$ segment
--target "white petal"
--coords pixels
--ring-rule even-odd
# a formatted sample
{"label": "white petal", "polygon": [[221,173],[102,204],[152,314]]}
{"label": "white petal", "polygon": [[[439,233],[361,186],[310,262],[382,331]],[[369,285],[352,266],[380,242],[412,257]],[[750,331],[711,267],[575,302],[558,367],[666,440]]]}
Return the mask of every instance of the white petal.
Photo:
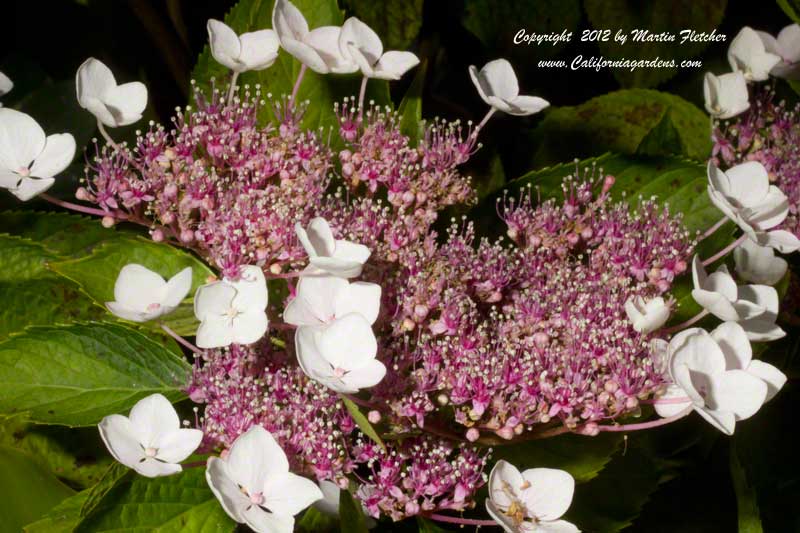
{"label": "white petal", "polygon": [[345,278],[350,278],[359,276],[363,268],[363,263],[361,262],[333,257],[329,257],[317,256],[310,259],[310,265],[321,271],[334,276]]}
{"label": "white petal", "polygon": [[550,103],[542,98],[534,96],[524,96],[520,95],[507,102],[511,108],[506,113],[517,116],[525,116],[537,113],[548,107]]}
{"label": "white petal", "polygon": [[779,297],[777,291],[772,287],[765,285],[744,285],[739,287],[739,296],[740,300],[751,302],[760,308],[776,316],[779,308]]}
{"label": "white petal", "polygon": [[365,23],[355,17],[349,17],[342,26],[339,42],[339,47],[346,58],[351,45],[356,47],[370,65],[374,67],[383,54],[383,45],[378,35]]}
{"label": "white petal", "polygon": [[315,50],[333,73],[351,73],[358,71],[358,66],[349,55],[343,54],[339,45],[342,28],[335,26],[323,26],[310,31],[305,42]]}
{"label": "white petal", "polygon": [[729,195],[735,198],[744,206],[751,206],[759,204],[766,197],[770,187],[769,177],[765,167],[761,163],[754,161],[748,161],[728,169],[725,173],[730,185],[730,191]]}
{"label": "white petal", "polygon": [[488,96],[494,96],[507,101],[511,100],[519,95],[519,88],[516,76],[510,63],[504,59],[497,59],[486,64],[479,72],[479,79],[484,92]]}
{"label": "white petal", "polygon": [[132,468],[137,464],[145,457],[143,451],[137,432],[128,418],[119,414],[115,414],[104,417],[98,426],[101,437],[112,456],[119,462],[124,465]]}
{"label": "white petal", "polygon": [[323,497],[314,503],[315,508],[324,514],[335,517],[339,515],[339,501],[341,489],[336,483],[328,480],[322,480],[318,484]]}
{"label": "white petal", "polygon": [[254,265],[250,265],[240,268],[240,278],[236,281],[225,281],[236,289],[236,295],[232,304],[235,308],[241,311],[247,310],[256,311],[263,311],[266,307],[268,303],[268,291],[263,271],[260,267]]}
{"label": "white petal", "polygon": [[717,411],[701,408],[695,408],[695,411],[720,431],[727,435],[731,435],[734,433],[736,420],[734,414],[730,412]]}
{"label": "white petal", "polygon": [[241,66],[237,62],[242,52],[242,48],[241,43],[236,33],[229,26],[222,22],[214,19],[209,19],[207,25],[207,29],[209,36],[209,42],[212,55],[217,62],[231,69],[236,70]]}
{"label": "white petal", "polygon": [[[342,278],[330,276],[318,276],[314,277],[304,277],[298,282],[296,297],[287,306],[284,312],[284,320],[288,323],[298,326],[307,325],[319,325],[330,321],[336,316],[337,300],[349,300],[348,282]],[[347,313],[340,313],[341,317]],[[337,296],[344,292],[341,297]]]}
{"label": "white petal", "polygon": [[785,61],[792,63],[800,61],[800,26],[797,24],[790,24],[783,28],[779,33],[776,40],[780,47],[780,54]]}
{"label": "white petal", "polygon": [[699,255],[694,255],[692,263],[693,285],[695,289],[704,289],[708,277]]}
{"label": "white petal", "polygon": [[231,285],[223,281],[217,281],[202,286],[197,289],[194,300],[194,308],[195,314],[199,321],[203,321],[210,317],[217,317],[223,314],[230,308],[237,293],[236,289]]}
{"label": "white petal", "polygon": [[91,99],[103,101],[108,91],[116,87],[117,83],[112,72],[105,64],[94,58],[89,58],[79,67],[76,76],[76,83],[77,97],[81,107],[88,108]]}
{"label": "white petal", "polygon": [[789,210],[789,204],[788,199],[782,191],[774,186],[770,186],[769,191],[767,195],[759,205],[742,209],[742,216],[753,226],[759,230],[766,230],[774,227],[780,224],[787,217]]}
{"label": "white petal", "polygon": [[696,302],[711,313],[722,320],[739,320],[739,314],[729,300],[719,293],[705,290],[698,290],[694,289],[691,293]]}
{"label": "white petal", "polygon": [[118,302],[106,302],[106,306],[109,311],[116,316],[123,319],[135,322],[145,322],[154,318],[160,314],[159,312],[149,313],[143,312],[132,309]]}
{"label": "white petal", "polygon": [[712,337],[706,331],[699,328],[691,328],[681,332],[670,341],[671,363],[674,378],[674,367],[678,365],[685,365],[693,372],[708,375],[724,372],[726,368],[726,362],[724,354]]}
{"label": "white petal", "polygon": [[741,325],[734,322],[724,322],[711,332],[711,336],[715,341],[724,354],[726,362],[726,367],[728,370],[739,369],[746,369],[750,363],[752,356],[752,348],[745,332]]}
{"label": "white petal", "polygon": [[268,327],[268,319],[265,311],[256,311],[241,312],[233,321],[231,330],[232,342],[245,345],[255,343],[263,337]]}
{"label": "white petal", "polygon": [[120,271],[115,283],[114,292],[115,301],[126,308],[144,313],[149,311],[148,306],[162,303],[166,282],[160,275],[139,264],[132,263],[124,266]]}
{"label": "white petal", "polygon": [[[690,407],[693,403],[688,398],[687,393],[679,386],[671,383],[663,395],[655,399],[654,404],[654,408],[657,414],[663,418],[668,418],[674,416]],[[685,399],[685,401],[676,401],[681,399]]]}
{"label": "white petal", "polygon": [[239,58],[250,70],[261,70],[267,68],[273,64],[278,57],[279,41],[275,32],[271,30],[261,30],[256,32],[246,33],[240,36],[241,46],[241,54]]}
{"label": "white petal", "polygon": [[309,28],[306,19],[298,9],[292,3],[287,0],[276,0],[273,10],[272,17],[272,27],[282,42],[286,38],[302,41],[309,32]]}
{"label": "white petal", "polygon": [[470,65],[468,70],[473,83],[477,90],[480,96],[487,104],[491,105],[488,99],[489,95],[485,92],[490,89],[488,85],[484,86],[484,82],[480,76],[480,73],[476,66]]}
{"label": "white petal", "polygon": [[188,294],[191,289],[192,281],[192,267],[187,267],[173,276],[166,284],[163,305],[172,308],[177,307]]}
{"label": "white petal", "polygon": [[380,57],[374,68],[373,77],[380,79],[391,80],[398,80],[409,70],[419,64],[419,58],[414,54],[410,52],[400,51],[388,51]]}
{"label": "white petal", "polygon": [[180,428],[180,422],[177,413],[172,405],[163,395],[156,393],[139,400],[132,408],[129,417],[132,425],[136,431],[140,441],[144,447],[155,447],[154,444],[164,435]]}
{"label": "white petal", "polygon": [[43,150],[46,142],[45,133],[36,121],[28,115],[12,109],[2,108],[0,112],[0,167],[15,173],[22,169],[27,169]]}
{"label": "white petal", "polygon": [[758,245],[750,239],[746,239],[733,253],[736,265],[736,272],[744,279],[751,282],[760,284],[773,285],[782,279],[788,268],[788,263],[782,258],[776,256],[772,248]]}
{"label": "white petal", "polygon": [[562,516],[570,506],[573,496],[575,483],[573,477],[568,473],[562,470],[546,468],[532,468],[521,473],[523,477],[531,486],[521,491],[522,499],[525,503],[528,512],[541,521],[551,521],[556,520]]}
{"label": "white petal", "polygon": [[273,512],[283,515],[295,515],[324,496],[315,482],[289,472],[281,474],[270,476],[266,481],[263,487],[263,492],[265,497],[264,506]]}
{"label": "white petal", "polygon": [[1,72],[0,73],[0,97],[6,94],[12,90],[14,85],[11,79]]}
{"label": "white petal", "polygon": [[290,54],[313,71],[322,74],[326,74],[330,72],[330,68],[317,50],[308,44],[300,41],[287,38],[281,39],[281,46]]}
{"label": "white petal", "polygon": [[55,182],[54,178],[39,179],[27,178],[23,178],[18,187],[8,190],[22,201],[26,201],[49,189]]}
{"label": "white petal", "polygon": [[564,520],[555,520],[557,521],[545,522],[541,522],[535,531],[543,533],[580,533],[580,530],[573,524]]}
{"label": "white petal", "polygon": [[736,71],[742,71],[747,79],[753,81],[763,81],[767,79],[770,70],[780,61],[780,57],[767,52],[761,39],[753,29],[745,26],[740,31],[731,43],[728,53],[728,59],[732,69]]}
{"label": "white petal", "polygon": [[158,450],[156,458],[169,463],[178,463],[184,460],[188,457],[197,449],[201,442],[203,437],[203,432],[197,429],[182,428],[161,435],[153,443],[153,447]]}
{"label": "white petal", "polygon": [[147,90],[144,84],[140,82],[132,82],[120,85],[108,91],[104,97],[103,102],[114,117],[114,123],[105,124],[114,127],[129,125],[135,123],[140,119],[147,104]]}
{"label": "white petal", "polygon": [[766,402],[772,399],[780,390],[784,386],[788,379],[786,375],[774,366],[765,362],[758,360],[753,360],[746,369],[747,372],[759,378],[765,382],[767,386],[767,394],[764,401]]}
{"label": "white petal", "polygon": [[318,349],[322,355],[334,368],[338,367],[347,370],[360,368],[375,358],[377,351],[377,342],[369,323],[360,314],[352,313],[336,320],[329,325],[323,327],[317,341]]}
{"label": "white petal", "polygon": [[206,475],[207,483],[225,511],[233,520],[239,523],[244,523],[245,521],[243,514],[244,509],[252,505],[248,497],[241,492],[235,480],[231,476],[227,463],[223,460],[217,457],[210,457],[207,462]]}
{"label": "white petal", "polygon": [[235,341],[235,333],[233,328],[231,327],[230,320],[221,316],[209,316],[204,319],[198,327],[195,341],[197,346],[202,349],[208,349],[228,346]]}
{"label": "white petal", "polygon": [[506,511],[513,501],[506,490],[510,489],[514,495],[518,495],[525,483],[522,473],[513,465],[504,460],[499,460],[495,465],[489,475],[488,484],[489,497],[495,505]]}
{"label": "white petal", "polygon": [[769,316],[766,312],[764,315],[756,317],[752,319],[740,321],[739,323],[746,332],[748,339],[755,342],[767,342],[779,339],[785,336],[787,333],[775,324],[776,316]]}
{"label": "white petal", "polygon": [[800,239],[790,232],[785,230],[775,230],[757,234],[757,243],[763,246],[768,246],[782,253],[791,253],[800,249]]}
{"label": "white petal", "polygon": [[365,318],[369,324],[374,324],[378,316],[380,310],[381,294],[381,287],[375,283],[355,282],[345,286],[335,299],[335,316],[342,317],[350,313],[355,313],[359,314]]}
{"label": "white petal", "polygon": [[50,178],[66,169],[72,161],[74,157],[76,149],[76,144],[74,138],[71,134],[66,133],[64,134],[54,134],[47,137],[43,151],[37,156],[30,169],[30,175],[39,178]]}
{"label": "white petal", "polygon": [[358,390],[373,387],[382,381],[386,374],[386,367],[380,361],[372,360],[361,366],[350,371],[342,378],[342,382],[351,390]]}
{"label": "white petal", "polygon": [[503,511],[493,502],[487,498],[485,504],[487,512],[496,523],[500,525],[505,533],[520,533],[522,532],[521,528],[516,526],[514,521],[515,520],[503,513]]}
{"label": "white petal", "polygon": [[257,506],[253,505],[243,512],[244,522],[257,533],[292,533],[294,530],[294,518],[290,515],[269,513]]}
{"label": "white petal", "polygon": [[298,362],[301,368],[308,377],[317,381],[327,382],[332,376],[332,368],[329,362],[326,361],[319,349],[316,341],[322,332],[322,326],[300,326],[295,333],[295,349]]}
{"label": "white petal", "polygon": [[710,376],[710,388],[706,396],[706,404],[709,409],[730,412],[736,415],[736,421],[748,418],[757,412],[766,399],[767,391],[767,385],[763,380],[743,370],[731,370]]}
{"label": "white petal", "polygon": [[233,480],[252,494],[263,491],[265,484],[269,478],[283,475],[289,472],[289,465],[285,453],[269,432],[259,425],[254,425],[249,430],[238,437],[229,450],[229,454],[225,460],[228,466],[228,471]]}

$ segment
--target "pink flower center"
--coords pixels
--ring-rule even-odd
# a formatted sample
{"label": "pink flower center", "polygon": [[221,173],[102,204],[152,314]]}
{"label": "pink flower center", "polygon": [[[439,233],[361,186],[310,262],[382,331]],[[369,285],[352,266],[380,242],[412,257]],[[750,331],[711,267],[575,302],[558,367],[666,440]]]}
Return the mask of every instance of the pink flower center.
{"label": "pink flower center", "polygon": [[157,455],[158,451],[156,448],[151,447],[147,447],[144,451],[146,457],[150,458],[154,458]]}
{"label": "pink flower center", "polygon": [[333,371],[333,375],[338,378],[341,378],[345,376],[347,372],[346,370],[341,368],[342,367],[335,367]]}
{"label": "pink flower center", "polygon": [[264,498],[263,493],[258,493],[250,494],[249,498],[252,503],[256,505],[262,505],[264,502]]}
{"label": "pink flower center", "polygon": [[28,177],[30,174],[30,169],[26,167],[20,167],[16,173],[23,177]]}
{"label": "pink flower center", "polygon": [[154,312],[160,309],[161,305],[162,304],[158,303],[154,302],[154,303],[149,304],[146,309],[149,312]]}

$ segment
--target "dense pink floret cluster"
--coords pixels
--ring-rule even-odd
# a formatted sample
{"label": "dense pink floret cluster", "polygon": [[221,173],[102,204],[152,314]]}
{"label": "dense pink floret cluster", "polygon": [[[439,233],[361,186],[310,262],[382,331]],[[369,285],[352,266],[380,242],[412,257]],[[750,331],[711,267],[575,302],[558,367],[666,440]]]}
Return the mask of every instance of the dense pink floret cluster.
{"label": "dense pink floret cluster", "polygon": [[640,401],[654,396],[664,385],[650,342],[662,334],[636,334],[625,315],[624,304],[630,297],[666,295],[675,276],[684,272],[694,244],[679,220],[652,202],[612,203],[608,195],[614,179],[592,170],[564,179],[564,201],[533,202],[530,189],[498,205],[510,241],[478,239],[471,224],[453,224],[443,239],[431,228],[446,207],[475,202],[475,193],[459,168],[478,148],[476,130],[434,120],[412,144],[394,112],[374,107],[361,113],[347,100],[337,108],[340,138],[329,145],[327,132],[302,130],[301,115],[276,106],[276,126],[260,126],[257,118],[264,105],[258,91],[231,105],[197,96],[197,107],[176,118],[171,131],[158,125],[140,136],[136,147],[121,153],[103,148],[91,163],[82,194],[116,217],[147,223],[155,240],[167,240],[192,248],[226,276],[236,276],[241,265],[262,265],[273,289],[285,284],[290,299],[294,291],[293,274],[305,266],[306,254],[295,236],[294,225],[322,215],[337,237],[367,245],[373,252],[361,278],[382,285],[382,311],[375,326],[380,358],[389,371],[381,383],[358,398],[380,432],[393,435],[385,451],[360,432],[337,395],[305,376],[293,357],[293,330],[279,320],[286,299],[270,295],[270,333],[256,345],[204,352],[197,360],[189,394],[195,402],[204,404],[202,423],[207,448],[225,448],[253,424],[260,424],[279,440],[297,471],[346,485],[348,477],[359,480],[358,496],[372,515],[385,514],[395,519],[428,512],[471,508],[475,492],[483,485],[487,451],[475,445],[502,442],[532,432],[561,428],[593,434],[599,425],[638,411]]}
{"label": "dense pink floret cluster", "polygon": [[778,228],[788,230],[800,238],[800,104],[789,109],[783,101],[776,101],[774,92],[769,87],[761,89],[753,99],[749,110],[733,119],[719,123],[714,131],[713,138],[714,142],[713,155],[715,163],[728,167],[747,161],[757,161],[763,164],[768,171],[770,179],[789,199],[789,215]]}

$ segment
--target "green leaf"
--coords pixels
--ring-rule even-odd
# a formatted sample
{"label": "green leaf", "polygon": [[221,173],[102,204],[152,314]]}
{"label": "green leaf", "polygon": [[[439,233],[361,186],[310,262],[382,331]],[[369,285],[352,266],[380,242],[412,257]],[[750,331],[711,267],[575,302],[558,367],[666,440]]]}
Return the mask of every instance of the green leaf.
{"label": "green leaf", "polygon": [[35,327],[0,344],[0,413],[29,412],[33,422],[73,426],[93,425],[108,414],[123,412],[144,396],[159,392],[174,402],[184,396],[180,389],[189,381],[190,365],[173,352],[138,331],[119,325],[99,323],[95,324],[54,327]]}
{"label": "green leaf", "polygon": [[[333,108],[334,102],[341,102],[344,97],[358,95],[361,78],[357,75],[321,75],[308,70],[304,77],[298,93],[298,101],[310,100],[311,104],[304,115],[303,124],[306,128],[329,127],[338,128],[338,122]],[[301,66],[299,62],[281,48],[277,61],[268,69],[243,73],[239,79],[238,86],[261,84],[262,94],[272,93],[274,99],[291,93]],[[240,0],[225,18],[225,22],[238,33],[248,32],[270,28],[274,0]],[[302,12],[311,28],[329,25],[340,26],[343,22],[343,15],[335,0],[295,0],[294,4]],[[206,45],[193,72],[193,76],[199,87],[209,91],[211,84],[211,77],[215,78],[215,87],[224,86],[229,77],[229,71],[214,60],[210,53],[210,48]],[[388,83],[372,79],[368,85],[367,100],[371,99],[380,104],[389,104]],[[264,123],[274,121],[272,105],[265,105],[259,109],[259,119]]]}
{"label": "green leaf", "polygon": [[[602,56],[611,59],[648,60],[659,58],[663,60],[675,60],[676,68],[638,68],[633,70],[618,68],[612,69],[612,73],[623,87],[654,87],[675,75],[682,60],[697,56],[710,44],[705,41],[688,41],[681,43],[680,34],[674,42],[653,41],[643,42],[633,40],[631,30],[644,29],[655,35],[665,31],[675,35],[684,29],[710,33],[722,22],[728,0],[676,0],[668,2],[638,3],[625,0],[584,0],[584,8],[593,27],[599,30],[612,29],[610,39],[598,43]],[[613,38],[617,30],[628,36],[626,43],[622,45]]]}
{"label": "green leaf", "polygon": [[[98,304],[102,306],[107,302],[114,300],[114,286],[118,275],[123,266],[130,263],[138,263],[156,272],[167,279],[173,276],[186,267],[193,267],[193,283],[190,295],[213,274],[209,268],[193,256],[174,247],[164,244],[156,243],[140,237],[122,237],[101,243],[90,256],[80,258],[55,262],[50,266],[53,270],[76,283]],[[194,335],[197,325],[190,297],[173,312],[164,317],[164,322],[180,335]],[[157,322],[148,322],[145,326],[158,329]]]}
{"label": "green leaf", "polygon": [[[646,153],[653,155],[670,155],[676,147],[680,147],[679,154],[698,160],[704,160],[710,155],[709,117],[694,105],[675,95],[651,90],[633,89],[613,92],[589,100],[579,106],[552,108],[533,133],[535,149],[532,166],[539,167],[557,162],[598,155],[608,151],[627,154],[645,151],[639,148],[647,138]],[[664,138],[667,133],[678,138],[662,146],[652,141]]]}
{"label": "green leaf", "polygon": [[382,39],[385,50],[406,50],[416,38],[422,25],[423,0],[385,0],[379,3],[372,0],[345,0],[344,4],[356,16],[372,28]]}
{"label": "green leaf", "polygon": [[38,519],[59,502],[72,495],[73,491],[56,479],[52,474],[22,451],[5,446],[0,446],[0,477],[3,481],[0,485],[0,521],[4,531],[21,531],[23,526]]}
{"label": "green leaf", "polygon": [[569,434],[547,439],[495,447],[491,458],[495,461],[503,459],[517,466],[520,470],[536,467],[545,467],[566,470],[581,484],[595,478],[611,459],[612,455],[618,450],[622,441],[622,436],[615,433],[603,433],[595,437],[591,437]]}
{"label": "green leaf", "polygon": [[413,81],[406,93],[398,109],[398,113],[400,117],[400,129],[403,134],[409,137],[409,145],[413,147],[417,146],[424,133],[424,124],[422,120],[422,97],[427,69],[427,63],[423,61],[418,67]]}
{"label": "green leaf", "polygon": [[339,502],[341,533],[368,533],[368,529],[366,525],[366,520],[360,504],[356,502],[348,490],[341,490],[340,495]]}
{"label": "green leaf", "polygon": [[350,415],[356,423],[361,431],[381,447],[385,452],[386,448],[384,443],[377,432],[365,416],[361,412],[356,404],[343,395],[340,395],[340,397]]}
{"label": "green leaf", "polygon": [[514,44],[514,37],[521,27],[519,23],[523,22],[527,34],[546,34],[568,32],[578,27],[581,19],[581,8],[579,0],[518,0],[511,2],[498,2],[491,0],[466,0],[462,22],[465,28],[475,35],[487,48],[496,52],[498,50],[525,58],[527,64],[534,64],[532,60],[554,56],[564,48],[568,42],[533,44]]}
{"label": "green leaf", "polygon": [[99,308],[73,283],[65,279],[36,279],[16,282],[8,281],[0,282],[0,301],[4,302],[0,310],[0,341],[4,340],[12,333],[20,331],[29,326],[58,324],[95,320],[105,315],[104,311]]}
{"label": "green leaf", "polygon": [[796,23],[800,23],[800,1],[796,0],[777,0],[777,4],[781,7],[788,17],[792,19]]}
{"label": "green leaf", "polygon": [[641,141],[636,150],[636,154],[647,155],[679,154],[683,153],[683,145],[680,134],[672,118],[672,113],[670,108],[668,108],[657,125],[650,130]]}
{"label": "green leaf", "polygon": [[81,519],[89,515],[101,504],[108,493],[122,482],[126,478],[134,475],[128,468],[121,464],[113,461],[110,466],[107,468],[102,477],[95,485],[88,490],[88,494],[79,510],[79,516]]}
{"label": "green leaf", "polygon": [[227,515],[207,485],[204,468],[192,468],[176,475],[157,478],[147,478],[140,476],[126,476],[109,491],[91,512],[80,521],[74,532],[92,532],[131,531],[157,533],[179,532],[190,533],[217,533],[234,532],[236,525]]}
{"label": "green leaf", "polygon": [[737,500],[738,528],[738,533],[763,533],[755,491],[748,483],[747,478],[736,451],[735,441],[731,440],[730,455],[730,465],[731,477]]}
{"label": "green leaf", "polygon": [[336,517],[323,513],[314,507],[309,507],[303,514],[301,518],[297,522],[297,529],[302,532],[313,533],[328,531],[333,531],[337,529],[338,521]]}
{"label": "green leaf", "polygon": [[101,225],[100,220],[82,216],[58,212],[14,211],[0,212],[0,226],[13,235],[26,238],[43,244],[47,249],[60,255],[75,255],[84,253],[97,244],[120,234],[115,228],[105,228]]}
{"label": "green leaf", "polygon": [[41,426],[30,424],[22,414],[0,420],[0,443],[23,451],[59,478],[74,487],[86,488],[95,484],[103,475],[111,461],[95,427],[79,430],[55,426]]}
{"label": "green leaf", "polygon": [[45,515],[40,519],[35,522],[29,524],[24,527],[24,533],[71,533],[80,520],[80,510],[90,491],[86,490],[67,498],[53,508]]}
{"label": "green leaf", "polygon": [[0,234],[0,282],[17,282],[41,278],[54,278],[58,277],[48,270],[48,263],[57,259],[56,255],[46,249],[43,245],[30,240],[19,237],[4,234]]}

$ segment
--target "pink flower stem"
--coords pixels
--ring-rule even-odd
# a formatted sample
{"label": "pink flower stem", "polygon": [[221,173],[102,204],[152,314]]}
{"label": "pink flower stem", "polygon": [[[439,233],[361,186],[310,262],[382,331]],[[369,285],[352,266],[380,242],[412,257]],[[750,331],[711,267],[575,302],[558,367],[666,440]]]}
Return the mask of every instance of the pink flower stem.
{"label": "pink flower stem", "polygon": [[438,514],[433,513],[429,514],[424,514],[423,516],[435,521],[454,524],[471,526],[500,527],[498,523],[493,520],[482,520],[461,518]]}
{"label": "pink flower stem", "polygon": [[58,199],[45,193],[39,195],[42,199],[60,207],[82,213],[92,215],[103,217],[108,216],[114,216],[112,213],[99,209],[83,206]]}
{"label": "pink flower stem", "polygon": [[743,242],[749,237],[745,234],[740,237],[709,258],[703,261],[702,264],[703,266],[707,266],[724,257],[730,252]]}
{"label": "pink flower stem", "polygon": [[234,93],[236,89],[236,84],[239,74],[239,72],[234,71],[231,80],[229,90],[227,96],[226,103],[231,106]]}
{"label": "pink flower stem", "polygon": [[160,325],[163,330],[180,344],[196,354],[202,354],[202,351],[198,347],[191,343],[186,340],[175,332],[164,323],[160,323]]}
{"label": "pink flower stem", "polygon": [[728,221],[728,217],[723,217],[708,229],[704,233],[699,236],[698,241],[699,242],[709,237],[721,227]]}
{"label": "pink flower stem", "polygon": [[289,103],[289,108],[293,108],[300,86],[306,72],[307,68],[306,64],[302,64],[294,85],[290,98]]}
{"label": "pink flower stem", "polygon": [[478,125],[475,130],[475,131],[476,137],[478,133],[485,125],[490,119],[496,111],[496,110],[493,106],[487,113],[482,120]]}
{"label": "pink flower stem", "polygon": [[643,430],[666,425],[676,421],[686,416],[691,413],[692,408],[690,407],[671,417],[659,419],[643,423],[620,425],[602,425],[598,427],[599,431],[604,432],[623,432]]}
{"label": "pink flower stem", "polygon": [[361,83],[359,95],[359,100],[358,104],[359,110],[359,118],[361,118],[363,111],[363,104],[365,97],[366,89],[368,80],[368,76],[364,76]]}
{"label": "pink flower stem", "polygon": [[682,330],[691,326],[702,319],[710,313],[705,309],[693,317],[681,323],[676,325],[669,328],[663,329],[664,333],[673,333]]}

